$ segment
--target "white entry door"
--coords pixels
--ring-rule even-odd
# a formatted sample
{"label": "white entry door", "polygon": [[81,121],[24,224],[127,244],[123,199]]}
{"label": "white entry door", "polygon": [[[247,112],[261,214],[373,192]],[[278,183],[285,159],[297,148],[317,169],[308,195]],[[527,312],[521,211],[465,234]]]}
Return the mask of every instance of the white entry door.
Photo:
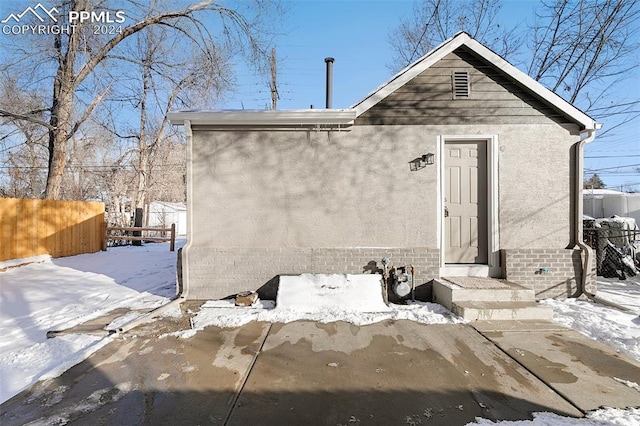
{"label": "white entry door", "polygon": [[487,213],[487,141],[446,141],[445,146],[444,167],[445,172],[444,193],[445,230],[444,234],[445,254],[445,264],[488,264],[488,247],[487,236],[488,232]]}

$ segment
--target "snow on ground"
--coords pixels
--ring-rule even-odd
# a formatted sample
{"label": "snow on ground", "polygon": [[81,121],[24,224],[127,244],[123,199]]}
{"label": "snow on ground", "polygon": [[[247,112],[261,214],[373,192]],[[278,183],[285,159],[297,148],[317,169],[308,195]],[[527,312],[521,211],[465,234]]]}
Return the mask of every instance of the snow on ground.
{"label": "snow on ground", "polygon": [[74,334],[47,339],[46,332],[53,330],[62,330],[101,316],[115,309],[122,308],[147,310],[166,304],[176,293],[175,279],[176,252],[169,252],[168,243],[160,244],[148,244],[141,247],[115,247],[103,252],[56,259],[46,258],[42,262],[8,269],[0,274],[0,375],[2,382],[0,389],[0,404],[40,379],[55,377],[84,359],[107,343],[110,339],[103,336]]}
{"label": "snow on ground", "polygon": [[[75,334],[46,339],[46,331],[64,329],[101,316],[117,308],[150,309],[166,303],[175,295],[175,273],[176,253],[169,251],[166,243],[132,247],[109,248],[110,251],[59,259],[48,259],[43,262],[10,269],[0,273],[0,360],[0,404],[39,379],[57,376],[106,344],[111,338],[102,336]],[[356,284],[378,288],[374,277],[336,275],[292,277],[292,282],[284,279],[277,305],[270,301],[261,301],[248,308],[235,307],[232,300],[208,301],[193,318],[193,330],[182,334],[184,338],[207,326],[234,327],[253,321],[286,322],[304,319],[322,322],[347,321],[359,326],[385,320],[405,319],[428,324],[463,322],[444,308],[434,303],[414,302],[404,305],[383,305],[379,291],[370,291],[365,293],[349,291],[349,285]],[[629,308],[634,313],[627,313],[595,303],[570,299],[546,301],[554,310],[554,320],[577,330],[639,360],[640,320],[640,280],[600,281],[598,296]],[[534,421],[498,422],[502,425],[640,425],[640,409],[621,410],[606,408],[591,413],[584,419],[565,418],[551,413],[536,413]],[[111,324],[119,326],[141,314],[130,313]],[[477,425],[495,424],[485,419],[477,419]],[[336,286],[338,282],[348,282],[348,286]]]}
{"label": "snow on ground", "polygon": [[627,355],[640,361],[640,280],[635,277],[623,281],[617,280],[608,280],[598,277],[598,287],[597,296],[605,300],[616,303],[628,308],[631,312],[624,312],[617,309],[589,301],[572,299],[560,300],[548,299],[541,302],[552,307],[554,311],[554,321],[558,323],[574,329]]}
{"label": "snow on ground", "polygon": [[[283,276],[280,280],[276,303],[269,301],[262,301],[251,307],[235,307],[233,300],[210,301],[205,303],[193,319],[194,330],[202,329],[207,326],[234,327],[253,321],[278,322],[286,323],[299,320],[311,320],[323,323],[343,321],[358,325],[364,325],[387,320],[405,319],[427,324],[458,323],[463,321],[445,308],[435,303],[419,302],[411,302],[406,305],[386,305],[382,299],[380,275],[303,274],[299,276]],[[186,338],[196,331],[190,331],[179,334]]]}
{"label": "snow on ground", "polygon": [[624,410],[612,408],[607,408],[587,413],[585,419],[578,419],[565,417],[552,413],[533,413],[534,420],[530,421],[504,421],[496,422],[486,419],[477,418],[476,422],[467,424],[467,426],[476,425],[486,426],[490,425],[531,426],[570,426],[574,425],[585,426],[605,426],[609,425],[632,426],[640,426],[640,409],[630,409]]}
{"label": "snow on ground", "polygon": [[633,277],[629,277],[625,280],[620,280],[617,278],[608,278],[598,277],[597,286],[597,296],[622,306],[640,315],[640,274]]}

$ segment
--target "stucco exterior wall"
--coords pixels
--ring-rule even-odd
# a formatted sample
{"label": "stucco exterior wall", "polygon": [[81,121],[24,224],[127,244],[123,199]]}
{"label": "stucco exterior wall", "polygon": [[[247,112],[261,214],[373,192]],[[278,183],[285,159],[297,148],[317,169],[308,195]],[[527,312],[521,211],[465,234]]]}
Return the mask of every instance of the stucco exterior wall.
{"label": "stucco exterior wall", "polygon": [[503,133],[500,138],[499,157],[499,178],[500,244],[502,249],[523,249],[566,248],[572,245],[572,212],[574,200],[573,145],[580,140],[576,129],[571,129],[573,134],[559,126],[547,125],[523,128],[518,132]]}
{"label": "stucco exterior wall", "polygon": [[[387,248],[398,264],[411,261],[418,265],[419,284],[437,278],[439,259],[439,162],[416,171],[410,171],[409,162],[425,153],[437,153],[439,136],[466,135],[498,136],[498,183],[499,249],[565,249],[571,242],[571,148],[579,138],[576,132],[549,120],[549,124],[525,125],[451,125],[379,126],[355,125],[350,132],[282,131],[215,131],[194,127],[190,153],[192,162],[189,177],[191,234],[184,252],[191,298],[221,298],[242,290],[256,289],[278,274],[310,272],[363,273],[364,261],[379,260]],[[333,249],[341,249],[336,258]]]}
{"label": "stucco exterior wall", "polygon": [[194,157],[193,180],[194,189],[193,212],[194,228],[200,230],[193,236],[195,245],[217,247],[378,247],[435,246],[434,222],[430,221],[436,214],[435,201],[431,195],[436,191],[436,167],[411,173],[408,162],[421,154],[435,150],[436,138],[427,139],[420,130],[411,127],[379,128],[367,126],[355,128],[352,132],[277,131],[259,132],[213,132],[195,131],[193,146]]}

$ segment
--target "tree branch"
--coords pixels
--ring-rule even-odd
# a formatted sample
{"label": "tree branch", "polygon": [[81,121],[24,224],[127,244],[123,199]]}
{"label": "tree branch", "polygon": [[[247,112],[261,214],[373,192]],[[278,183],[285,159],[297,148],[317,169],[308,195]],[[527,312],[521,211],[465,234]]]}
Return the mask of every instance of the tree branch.
{"label": "tree branch", "polygon": [[0,108],[0,116],[5,117],[11,118],[11,119],[27,121],[36,124],[43,126],[50,130],[54,130],[56,128],[49,123],[31,116],[19,113],[8,111],[4,109]]}

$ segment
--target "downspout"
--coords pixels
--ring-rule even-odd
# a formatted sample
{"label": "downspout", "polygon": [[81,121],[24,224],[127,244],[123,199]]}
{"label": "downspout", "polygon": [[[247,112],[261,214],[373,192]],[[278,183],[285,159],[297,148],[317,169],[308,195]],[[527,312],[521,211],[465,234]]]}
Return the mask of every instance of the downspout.
{"label": "downspout", "polygon": [[592,142],[595,138],[595,131],[601,127],[600,123],[596,123],[595,128],[587,130],[588,136],[579,142],[576,149],[575,172],[575,186],[574,190],[575,196],[575,206],[576,244],[580,249],[583,254],[582,275],[578,283],[578,292],[576,298],[584,295],[591,299],[595,299],[595,294],[591,293],[586,290],[588,277],[591,271],[590,266],[593,251],[591,247],[584,242],[583,237],[583,187],[583,156],[584,146],[588,143]]}
{"label": "downspout", "polygon": [[632,310],[616,303],[600,298],[597,295],[586,290],[588,276],[590,272],[590,262],[593,253],[593,249],[583,241],[583,228],[582,224],[583,216],[583,198],[582,194],[583,188],[583,149],[586,144],[592,142],[595,138],[595,132],[603,126],[599,123],[595,123],[594,129],[588,130],[588,136],[579,142],[576,152],[576,174],[575,179],[576,185],[575,189],[576,197],[576,207],[575,211],[576,229],[576,244],[584,255],[584,259],[582,267],[582,277],[578,284],[578,292],[575,297],[577,298],[583,295],[595,302],[612,307],[625,312],[631,312]]}
{"label": "downspout", "polygon": [[[192,132],[190,120],[185,120],[184,123],[187,140],[186,158],[187,162],[187,242],[185,246],[178,251],[177,264],[181,267],[177,267],[176,282],[183,284],[178,286],[176,296],[166,304],[154,309],[140,317],[129,322],[120,327],[113,329],[102,329],[93,331],[88,334],[95,335],[106,335],[121,334],[141,325],[150,322],[158,316],[186,300],[188,295],[188,268],[182,268],[183,263],[182,259],[186,257],[188,250],[191,245],[192,233],[191,227],[192,223],[190,216],[193,210],[192,207],[191,167],[192,151]],[[71,326],[65,327],[61,330],[52,330],[47,332],[47,338],[53,338],[67,333]],[[182,271],[182,280],[178,275]]]}
{"label": "downspout", "polygon": [[189,268],[184,266],[189,263],[182,261],[186,259],[191,246],[192,236],[192,221],[191,216],[193,211],[192,182],[192,130],[190,120],[185,120],[184,125],[187,142],[186,147],[187,175],[187,242],[184,247],[178,250],[177,264],[179,265],[176,272],[177,294],[171,301],[124,325],[113,330],[107,330],[109,334],[120,333],[124,333],[145,323],[151,322],[156,317],[174,307],[179,305],[187,299],[189,291]]}

